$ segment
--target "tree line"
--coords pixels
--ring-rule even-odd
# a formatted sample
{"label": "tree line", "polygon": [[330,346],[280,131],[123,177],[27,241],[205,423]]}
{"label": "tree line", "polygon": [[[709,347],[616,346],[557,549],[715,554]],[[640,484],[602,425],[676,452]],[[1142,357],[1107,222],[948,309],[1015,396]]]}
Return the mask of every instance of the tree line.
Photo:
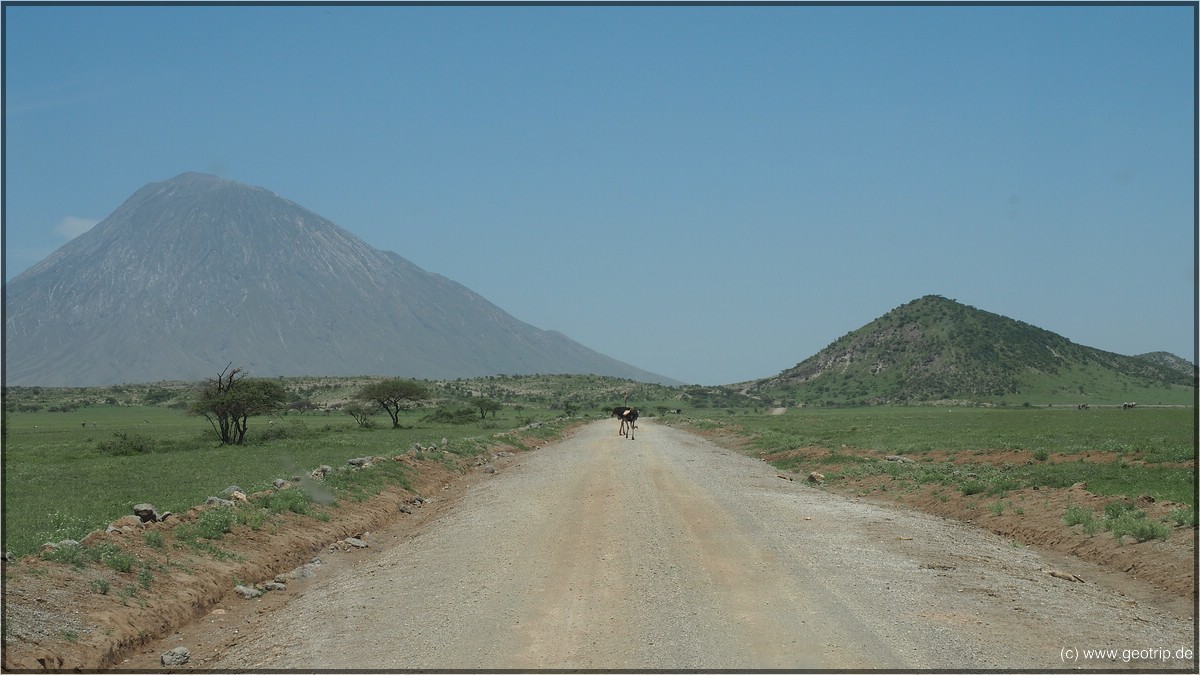
{"label": "tree line", "polygon": [[[245,371],[230,364],[216,376],[201,383],[188,412],[207,419],[223,445],[244,444],[249,417],[277,413],[286,406],[287,394],[282,384],[275,379],[247,377]],[[411,379],[392,378],[370,383],[353,394],[354,403],[345,410],[365,427],[367,417],[381,408],[391,416],[393,428],[400,428],[399,416],[400,412],[430,398],[429,388],[422,383]],[[481,415],[500,409],[500,404],[490,400],[480,400]]]}

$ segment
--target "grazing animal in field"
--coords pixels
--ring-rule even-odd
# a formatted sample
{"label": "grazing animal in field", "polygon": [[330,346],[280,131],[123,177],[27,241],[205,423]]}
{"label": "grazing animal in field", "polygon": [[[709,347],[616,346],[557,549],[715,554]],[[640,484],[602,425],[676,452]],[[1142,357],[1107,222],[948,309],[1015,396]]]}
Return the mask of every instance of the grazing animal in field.
{"label": "grazing animal in field", "polygon": [[1124,410],[1128,410],[1133,409],[1138,405],[1134,402],[1125,402],[1122,406]]}
{"label": "grazing animal in field", "polygon": [[639,413],[636,408],[625,406],[618,406],[613,409],[612,416],[620,418],[619,435],[625,436],[634,441],[634,431]]}

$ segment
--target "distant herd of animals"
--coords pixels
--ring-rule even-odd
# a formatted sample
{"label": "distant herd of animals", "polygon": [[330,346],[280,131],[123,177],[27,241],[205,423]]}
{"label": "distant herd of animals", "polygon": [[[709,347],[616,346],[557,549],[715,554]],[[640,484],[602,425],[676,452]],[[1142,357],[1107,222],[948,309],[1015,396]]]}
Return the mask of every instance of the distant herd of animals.
{"label": "distant herd of animals", "polygon": [[620,419],[619,435],[625,436],[630,440],[635,440],[634,435],[634,430],[636,427],[636,421],[639,415],[639,411],[635,408],[626,406],[618,406],[613,408],[612,412],[612,416]]}

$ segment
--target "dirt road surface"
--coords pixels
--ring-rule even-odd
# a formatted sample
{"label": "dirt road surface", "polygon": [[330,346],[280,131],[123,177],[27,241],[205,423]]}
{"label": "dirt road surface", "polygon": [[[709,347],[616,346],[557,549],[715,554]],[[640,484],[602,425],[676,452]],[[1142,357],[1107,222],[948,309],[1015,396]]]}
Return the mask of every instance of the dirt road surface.
{"label": "dirt road surface", "polygon": [[[957,522],[826,493],[815,485],[780,479],[770,466],[675,429],[643,421],[634,442],[618,436],[616,421],[592,423],[565,440],[520,456],[497,474],[481,479],[438,517],[411,534],[363,551],[355,564],[341,566],[300,591],[283,607],[245,620],[228,646],[205,660],[204,669],[260,670],[539,669],[1020,669],[1107,668],[1192,670],[1195,666],[1193,620],[1092,582],[1083,568],[1062,569],[1063,562]],[[1073,582],[1047,574],[1050,569],[1079,573],[1084,582]]]}

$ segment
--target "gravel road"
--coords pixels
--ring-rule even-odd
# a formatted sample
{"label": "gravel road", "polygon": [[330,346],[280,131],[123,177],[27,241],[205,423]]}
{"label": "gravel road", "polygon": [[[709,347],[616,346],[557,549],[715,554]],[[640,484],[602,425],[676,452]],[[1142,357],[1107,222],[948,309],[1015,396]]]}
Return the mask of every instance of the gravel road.
{"label": "gravel road", "polygon": [[[563,441],[523,455],[499,473],[478,482],[440,518],[307,589],[281,609],[262,616],[252,632],[206,668],[238,670],[283,669],[483,669],[857,669],[1060,669],[1065,668],[1194,669],[1193,621],[1090,582],[1071,582],[1046,573],[1063,565],[977,529],[923,514],[832,495],[804,482],[781,480],[770,466],[672,428],[643,419],[634,442],[618,436],[616,420],[592,423]],[[1099,658],[1087,649],[1116,650]]]}

